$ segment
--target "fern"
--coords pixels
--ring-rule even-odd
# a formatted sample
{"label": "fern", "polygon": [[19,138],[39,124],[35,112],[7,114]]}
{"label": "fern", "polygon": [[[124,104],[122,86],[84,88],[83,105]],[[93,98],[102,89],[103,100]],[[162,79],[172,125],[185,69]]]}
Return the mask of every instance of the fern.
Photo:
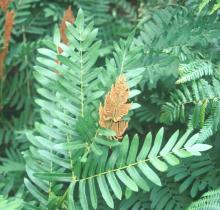
{"label": "fern", "polygon": [[190,162],[184,161],[178,166],[176,167],[171,168],[167,175],[170,177],[172,176],[176,182],[180,182],[179,189],[180,194],[188,189],[190,192],[191,197],[194,197],[198,195],[200,191],[204,192],[205,189],[210,188],[214,189],[215,187],[219,185],[219,173],[216,167],[216,165],[219,161],[219,157],[216,152],[216,154],[207,154],[203,156],[190,158]]}
{"label": "fern", "polygon": [[0,208],[3,210],[13,210],[11,209],[22,210],[23,208],[23,201],[20,199],[10,199],[8,200],[1,196],[0,197]]}
{"label": "fern", "polygon": [[170,122],[178,120],[183,121],[185,120],[185,112],[186,106],[191,104],[195,104],[195,106],[194,110],[197,111],[196,108],[197,110],[202,112],[202,109],[207,106],[207,103],[211,103],[213,101],[218,100],[219,96],[217,92],[215,92],[215,88],[208,83],[207,81],[203,80],[199,80],[198,82],[194,82],[194,80],[190,85],[190,86],[186,85],[182,85],[180,88],[173,92],[169,103],[168,101],[163,107],[161,117],[161,121],[164,122]]}
{"label": "fern", "polygon": [[212,210],[219,209],[220,205],[219,199],[220,201],[219,189],[218,189],[214,191],[210,191],[204,194],[201,199],[191,204],[189,208],[186,209],[188,210]]}
{"label": "fern", "polygon": [[121,210],[132,209],[130,210],[139,209],[143,209],[150,210],[150,203],[149,194],[146,192],[138,192],[134,193],[133,193],[121,202],[119,209]]}
{"label": "fern", "polygon": [[185,209],[187,205],[191,200],[187,195],[181,194],[177,191],[177,184],[175,183],[170,182],[170,180],[166,180],[163,184],[163,187],[161,188],[158,187],[152,190],[151,194],[151,198],[152,202],[151,205],[151,209]]}
{"label": "fern", "polygon": [[[144,190],[150,190],[149,182],[161,186],[161,181],[155,170],[164,171],[168,170],[168,164],[173,165],[179,164],[179,158],[184,158],[194,155],[200,155],[200,151],[207,150],[210,146],[203,144],[196,144],[198,134],[188,139],[189,131],[180,139],[177,131],[162,149],[163,129],[158,132],[152,145],[152,133],[147,135],[142,146],[138,149],[139,139],[137,135],[131,140],[125,136],[121,143],[108,140],[107,136],[114,136],[114,132],[106,131],[97,127],[97,110],[100,99],[104,92],[101,88],[111,87],[110,81],[94,80],[99,77],[99,71],[92,68],[98,57],[99,41],[94,41],[98,30],[92,29],[92,25],[84,26],[84,14],[80,9],[75,22],[75,27],[67,23],[68,31],[67,35],[69,42],[69,46],[60,43],[59,31],[55,32],[54,43],[49,42],[45,43],[52,49],[38,49],[42,56],[37,59],[40,65],[35,67],[36,71],[35,76],[42,88],[38,88],[38,92],[46,99],[36,99],[37,104],[41,107],[41,118],[43,122],[36,122],[34,132],[29,132],[27,136],[30,141],[34,145],[26,155],[27,165],[27,170],[30,180],[25,179],[25,184],[29,191],[45,206],[47,205],[47,196],[51,197],[51,190],[56,188],[64,193],[55,192],[56,208],[67,205],[74,207],[78,199],[83,209],[97,208],[97,194],[98,188],[108,207],[114,208],[113,198],[110,192],[112,190],[116,198],[121,199],[124,186],[128,187],[131,191],[136,191],[140,188]],[[128,45],[132,44],[132,35],[126,41],[121,41],[119,45],[115,45],[114,59],[107,61],[108,74],[114,78],[122,73],[126,76],[128,85],[131,91],[131,98],[140,92],[132,90],[141,78],[140,68],[133,68],[140,57],[139,51],[135,48],[130,52]],[[57,54],[57,47],[63,48],[62,54]],[[79,191],[79,197],[73,197],[75,191]],[[128,60],[134,54],[132,63]],[[90,194],[91,201],[88,200],[87,193]],[[79,95],[78,100],[73,96]],[[103,76],[107,73],[103,69]],[[90,130],[91,126],[95,128]]]}
{"label": "fern", "polygon": [[202,60],[196,60],[191,63],[187,64],[184,64],[180,65],[179,70],[180,77],[176,82],[176,84],[186,83],[187,81],[191,81],[196,80],[205,76],[209,75],[213,75],[213,69],[210,62],[206,62]]}
{"label": "fern", "polygon": [[[0,5],[0,26],[4,26],[5,12],[14,10],[15,20],[11,36],[7,35],[7,48],[4,42],[4,32],[11,28],[0,27],[0,52],[7,50],[7,56],[0,54],[0,65],[4,71],[4,76],[0,83],[0,190],[0,209],[48,210],[75,209],[97,209],[102,210],[113,209],[162,209],[204,209],[218,206],[218,190],[201,197],[201,201],[196,201],[205,192],[219,187],[219,90],[220,86],[219,63],[219,23],[218,4],[214,1],[169,1],[89,0],[56,0],[52,1],[28,0],[17,1],[1,0]],[[70,19],[64,17],[64,11],[71,7],[73,14]],[[61,26],[64,30],[58,29],[57,25]],[[55,29],[53,38],[50,37]],[[211,151],[205,152],[212,147]]]}
{"label": "fern", "polygon": [[[202,142],[217,131],[219,124],[218,116],[219,98],[218,91],[219,81],[214,77],[214,73],[212,68],[210,64],[206,62],[201,62],[195,61],[195,62],[188,64],[181,65],[179,70],[180,78],[176,82],[176,84],[181,84],[179,88],[171,93],[170,101],[163,105],[160,119],[162,123],[163,122],[172,122],[179,121],[183,123],[189,122],[188,126],[192,129],[201,129],[200,141]],[[211,76],[212,82],[209,82],[209,78],[205,79],[205,76]],[[199,67],[202,63],[203,68]],[[188,116],[185,114],[188,113]]]}
{"label": "fern", "polygon": [[42,35],[47,31],[46,28],[51,22],[52,21],[45,21],[44,16],[44,12],[42,9],[37,11],[35,8],[36,6],[40,5],[40,0],[24,0],[22,1],[15,1],[13,5],[13,7],[16,13],[15,21],[15,26],[16,36],[20,36],[21,35],[26,36],[26,34],[38,35]]}
{"label": "fern", "polygon": [[[176,77],[178,72],[177,70],[179,62],[182,62],[196,57],[192,55],[193,47],[200,48],[201,45],[207,45],[213,42],[213,38],[216,37],[219,32],[219,27],[217,26],[215,21],[213,21],[213,25],[210,25],[208,20],[203,17],[194,17],[190,10],[186,8],[182,8],[173,6],[169,6],[164,9],[157,10],[154,12],[150,12],[148,20],[142,21],[145,23],[140,22],[139,26],[140,34],[137,38],[135,42],[138,46],[142,47],[144,51],[148,56],[145,58],[144,63],[146,67],[146,76],[145,81],[149,81],[149,85],[151,88],[155,86],[159,80],[167,80],[171,76]],[[195,23],[203,21],[203,26]]]}

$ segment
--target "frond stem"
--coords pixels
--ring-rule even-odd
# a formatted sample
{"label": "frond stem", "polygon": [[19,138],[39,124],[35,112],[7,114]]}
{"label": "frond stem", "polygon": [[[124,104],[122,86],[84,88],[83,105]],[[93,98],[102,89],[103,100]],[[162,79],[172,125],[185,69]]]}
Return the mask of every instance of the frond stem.
{"label": "frond stem", "polygon": [[[75,183],[76,182],[88,180],[99,176],[106,175],[106,174],[115,172],[126,169],[130,167],[133,167],[139,164],[147,162],[156,158],[159,158],[164,157],[170,154],[172,154],[175,152],[170,152],[162,156],[160,155],[150,158],[144,159],[145,160],[140,160],[138,161],[125,166],[110,170],[97,174],[95,174],[95,175],[80,179],[76,179],[76,177],[72,177],[72,181],[73,179]],[[179,151],[185,151],[183,150],[187,151],[186,147],[178,150]]]}

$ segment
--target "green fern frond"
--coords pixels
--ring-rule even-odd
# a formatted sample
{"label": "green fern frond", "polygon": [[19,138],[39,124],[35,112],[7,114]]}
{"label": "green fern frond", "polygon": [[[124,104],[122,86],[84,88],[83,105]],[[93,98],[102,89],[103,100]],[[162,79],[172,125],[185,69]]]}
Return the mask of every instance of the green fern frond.
{"label": "green fern frond", "polygon": [[[98,208],[97,195],[101,194],[107,205],[112,208],[114,207],[114,198],[121,199],[125,187],[135,192],[141,189],[149,192],[151,184],[161,186],[161,180],[157,173],[167,171],[169,165],[176,165],[180,163],[180,159],[200,154],[211,146],[204,144],[197,144],[198,133],[189,138],[189,130],[180,138],[177,130],[166,143],[163,143],[163,128],[159,130],[154,141],[150,132],[146,137],[142,144],[136,134],[131,140],[127,135],[121,143],[110,139],[114,136],[112,131],[100,129],[97,123],[99,102],[106,91],[110,89],[112,82],[119,75],[124,74],[128,84],[131,98],[141,93],[135,89],[142,78],[144,70],[140,61],[142,57],[141,50],[133,45],[134,32],[126,39],[114,44],[113,58],[106,60],[106,69],[102,67],[96,69],[96,65],[99,58],[100,41],[96,41],[97,29],[93,29],[93,23],[85,24],[83,11],[79,10],[74,26],[67,23],[69,46],[60,42],[60,36],[57,28],[54,37],[54,41],[45,41],[47,47],[39,49],[40,55],[37,59],[38,64],[35,68],[35,77],[38,83],[37,91],[43,99],[36,99],[36,103],[40,106],[41,121],[35,123],[35,129],[26,135],[32,145],[25,155],[26,163],[26,170],[29,178],[25,178],[25,185],[31,194],[40,202],[40,206],[44,208],[49,205],[59,209],[65,206],[71,206],[72,210],[77,206],[79,201],[83,209]],[[133,103],[132,109],[138,108],[137,104]]]}
{"label": "green fern frond", "polygon": [[[179,62],[185,62],[197,58],[202,55],[194,49],[191,49],[195,47],[199,49],[204,46],[214,42],[214,36],[216,39],[219,33],[219,28],[214,18],[209,17],[212,21],[214,25],[210,25],[207,18],[194,16],[189,8],[182,7],[178,7],[174,6],[168,6],[163,9],[160,9],[153,12],[148,12],[144,20],[144,24],[140,23],[138,29],[141,31],[135,41],[136,45],[143,48],[145,54],[147,55],[144,61],[144,65],[146,69],[146,75],[145,80],[151,88],[156,87],[158,81],[161,80],[166,82],[171,77],[176,78],[178,73],[178,68]],[[200,76],[195,71],[190,77]],[[199,22],[203,22],[203,25],[194,24]],[[210,66],[206,66],[209,70]]]}
{"label": "green fern frond", "polygon": [[0,209],[3,210],[22,210],[23,208],[23,201],[22,199],[14,198],[7,199],[2,196],[0,196]]}
{"label": "green fern frond", "polygon": [[4,164],[0,165],[0,174],[6,174],[10,172],[15,172],[16,170],[17,174],[19,172],[24,172],[25,166],[24,160],[21,155],[18,151],[14,151],[13,149],[6,151],[7,157],[8,158],[0,158],[0,161]]}
{"label": "green fern frond", "polygon": [[[175,133],[169,140],[162,150],[160,151],[163,135],[163,129],[161,129],[157,135],[152,146],[150,146],[152,141],[152,136],[150,133],[147,135],[143,145],[139,151],[138,147],[140,141],[136,135],[129,144],[129,139],[125,137],[120,146],[113,147],[111,152],[106,148],[101,149],[103,152],[101,156],[98,156],[94,153],[89,156],[85,165],[81,165],[81,171],[75,172],[74,175],[70,173],[58,173],[54,172],[50,173],[35,173],[34,175],[41,179],[52,182],[67,182],[72,183],[66,191],[75,191],[77,186],[80,192],[79,197],[83,209],[89,209],[89,202],[86,191],[90,194],[91,202],[93,209],[97,207],[97,200],[96,193],[98,187],[104,199],[109,207],[113,208],[114,204],[113,199],[110,193],[110,187],[118,199],[121,199],[122,193],[122,188],[120,183],[122,183],[132,191],[138,191],[138,188],[149,191],[151,183],[161,186],[161,181],[154,169],[164,172],[169,168],[167,164],[174,165],[179,164],[179,158],[185,158],[194,155],[199,155],[201,151],[208,149],[210,147],[200,144],[195,144],[198,135],[196,135],[187,140],[189,133],[186,133],[183,137],[178,140],[178,132]],[[60,161],[61,159],[47,152],[47,157],[54,162],[52,163],[60,165],[65,163]],[[109,187],[106,180],[108,179]],[[66,162],[66,167],[69,168]]]}
{"label": "green fern frond", "polygon": [[[174,210],[172,209],[179,210],[184,210],[191,201],[190,197],[188,195],[184,194],[179,194],[178,189],[178,185],[177,183],[173,183],[173,181],[168,179],[164,179],[162,187],[155,187],[151,192],[151,197],[150,195],[151,203],[151,209],[160,210],[164,209],[169,210]],[[181,174],[180,172],[179,175]]]}
{"label": "green fern frond", "polygon": [[162,186],[157,186],[153,188],[151,192],[142,192],[132,193],[132,195],[126,199],[122,201],[119,209],[122,210],[132,209],[133,210],[137,209],[141,209],[152,210],[150,209],[160,210],[164,209],[171,210],[175,209],[178,210],[184,210],[188,205],[191,201],[190,197],[186,194],[182,194],[180,195],[178,191],[178,184],[173,182],[171,179],[168,179],[164,177],[163,179]]}
{"label": "green fern frond", "polygon": [[187,209],[188,210],[216,210],[220,208],[220,191],[218,188],[217,190],[211,191],[209,191],[202,196],[202,198],[197,201],[192,203]]}
{"label": "green fern frond", "polygon": [[119,210],[123,210],[132,209],[130,210],[140,209],[151,210],[150,201],[150,196],[149,192],[137,192],[133,193],[125,199],[124,198],[120,204]]}
{"label": "green fern frond", "polygon": [[220,102],[218,101],[214,101],[212,106],[211,113],[207,120],[204,122],[204,126],[201,128],[200,133],[200,142],[204,142],[207,138],[211,136],[218,131],[219,126],[220,122],[219,117],[218,117],[220,113]]}
{"label": "green fern frond", "polygon": [[220,181],[219,177],[219,173],[216,167],[216,165],[219,161],[219,156],[217,151],[214,155],[212,154],[204,154],[203,156],[197,157],[192,157],[187,160],[188,161],[183,160],[181,164],[175,167],[172,167],[169,171],[167,175],[169,177],[174,177],[174,181],[180,183],[179,188],[179,192],[182,193],[188,190],[190,191],[190,196],[193,198],[197,196],[200,192],[204,192],[205,189],[210,188],[214,189],[215,187],[219,185]]}
{"label": "green fern frond", "polygon": [[[182,7],[169,6],[164,9],[158,10],[147,20],[143,27],[141,25],[141,32],[140,36],[137,41],[138,44],[141,45],[145,44],[145,49],[150,51],[150,49],[155,51],[159,50],[176,55],[181,55],[180,51],[184,52],[189,47],[203,44],[213,41],[213,37],[217,35],[219,31],[216,21],[213,21],[213,25],[208,25],[210,16],[205,18],[202,16],[198,17],[194,17],[190,10],[188,8]],[[195,21],[203,21],[203,25],[200,25],[198,29]],[[212,29],[216,26],[215,30],[210,31],[209,29]],[[165,30],[168,29],[169,31]],[[185,21],[182,20],[185,19]]]}
{"label": "green fern frond", "polygon": [[[205,114],[204,110],[208,104],[212,103],[214,101],[218,101],[219,99],[219,94],[214,87],[205,80],[201,79],[198,81],[194,81],[190,83],[190,85],[183,84],[178,89],[173,92],[170,98],[170,102],[168,102],[162,107],[161,120],[163,122],[172,122],[178,120],[183,121],[188,118],[185,116],[185,112],[186,106],[189,106],[194,104],[195,108],[194,109],[195,114],[198,118],[200,116],[200,120],[204,121],[204,114]],[[201,124],[203,124],[202,121]],[[193,123],[196,124],[198,123]]]}
{"label": "green fern frond", "polygon": [[185,82],[196,80],[203,77],[208,75],[211,76],[213,75],[213,70],[212,66],[210,62],[208,62],[201,60],[196,60],[187,64],[181,64],[179,67],[179,73],[180,77],[176,82],[176,84],[187,83]]}

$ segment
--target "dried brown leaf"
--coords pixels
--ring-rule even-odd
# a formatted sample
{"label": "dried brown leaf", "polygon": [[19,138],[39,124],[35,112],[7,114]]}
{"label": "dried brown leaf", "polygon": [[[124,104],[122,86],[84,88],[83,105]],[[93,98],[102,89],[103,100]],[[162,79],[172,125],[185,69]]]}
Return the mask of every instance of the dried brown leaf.
{"label": "dried brown leaf", "polygon": [[3,77],[4,73],[4,61],[6,56],[6,52],[4,48],[0,53],[0,81]]}
{"label": "dried brown leaf", "polygon": [[112,86],[111,90],[107,94],[105,98],[104,106],[103,107],[101,103],[99,109],[99,114],[100,118],[99,123],[101,127],[111,129],[115,131],[116,133],[116,138],[119,139],[121,138],[128,126],[128,123],[122,119],[125,115],[127,115],[129,110],[131,106],[131,104],[127,102],[129,94],[128,85],[127,85],[125,77],[121,74],[116,81],[115,85]]}
{"label": "dried brown leaf", "polygon": [[0,7],[5,13],[7,11],[8,7],[11,2],[11,0],[0,0]]}
{"label": "dried brown leaf", "polygon": [[0,52],[0,79],[2,79],[4,75],[4,61],[8,52],[8,46],[11,38],[12,28],[13,30],[14,18],[14,12],[13,10],[11,11],[7,11],[6,14],[5,22],[4,27],[4,47]]}
{"label": "dried brown leaf", "polygon": [[69,42],[65,32],[66,32],[66,24],[65,22],[67,21],[71,23],[72,24],[74,23],[75,19],[73,15],[73,13],[70,5],[66,11],[65,10],[64,16],[61,22],[60,27],[61,41],[66,44],[68,44],[68,42]]}
{"label": "dried brown leaf", "polygon": [[9,42],[11,38],[11,33],[13,28],[14,20],[14,11],[12,10],[13,11],[8,11],[6,12],[6,16],[4,28],[4,44],[5,48],[8,47]]}

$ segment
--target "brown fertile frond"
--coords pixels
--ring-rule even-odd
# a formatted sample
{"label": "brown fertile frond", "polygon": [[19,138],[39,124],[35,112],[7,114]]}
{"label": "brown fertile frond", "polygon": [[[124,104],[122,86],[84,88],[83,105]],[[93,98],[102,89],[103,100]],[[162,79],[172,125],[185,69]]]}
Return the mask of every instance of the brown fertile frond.
{"label": "brown fertile frond", "polygon": [[8,52],[8,46],[11,38],[11,34],[14,22],[14,11],[7,11],[6,14],[5,22],[4,27],[4,46],[2,50],[1,52],[0,50],[0,79],[2,79],[4,74],[4,70],[3,67],[5,58]]}
{"label": "brown fertile frond", "polygon": [[128,122],[127,122],[123,120],[117,122],[113,122],[111,127],[110,129],[114,130],[116,133],[116,139],[122,139],[123,137],[124,132],[125,132],[128,127]]}
{"label": "brown fertile frond", "polygon": [[5,49],[3,49],[0,53],[0,81],[3,77],[4,71],[4,62],[6,55]]}
{"label": "brown fertile frond", "polygon": [[4,47],[7,48],[11,37],[11,34],[14,22],[14,11],[12,10],[13,11],[8,11],[6,12],[6,16],[4,28]]}
{"label": "brown fertile frond", "polygon": [[[60,24],[59,31],[60,29],[61,40],[63,43],[68,44],[69,42],[65,32],[66,32],[66,21],[70,22],[72,24],[74,23],[75,19],[73,15],[73,13],[70,5],[67,10],[64,13],[63,19],[62,20]],[[57,52],[58,54],[62,54],[63,50],[61,47],[57,46]],[[59,75],[62,76],[63,76],[59,71],[55,70],[54,72]],[[57,62],[55,63],[60,64],[60,61],[58,60],[55,61]]]}
{"label": "brown fertile frond", "polygon": [[122,75],[120,75],[116,81],[115,85],[113,86],[112,87],[110,92],[106,95],[104,107],[104,114],[105,120],[107,120],[111,119],[115,122],[119,121],[123,116],[127,115],[130,108],[130,104],[128,103],[126,103],[128,99],[129,93],[128,86],[126,82],[125,77]]}
{"label": "brown fertile frond", "polygon": [[8,7],[11,2],[11,0],[0,0],[0,7],[5,13],[7,11]]}
{"label": "brown fertile frond", "polygon": [[116,139],[120,139],[127,128],[128,127],[128,123],[122,119],[125,115],[127,115],[129,110],[131,106],[131,104],[127,102],[129,94],[128,86],[125,78],[124,75],[120,75],[116,81],[115,85],[113,85],[110,91],[106,96],[104,105],[103,107],[100,103],[99,112],[100,119],[99,122],[100,126],[104,128],[108,128],[114,130],[116,133]]}
{"label": "brown fertile frond", "polygon": [[70,5],[66,11],[65,10],[64,16],[61,22],[60,27],[61,41],[66,44],[68,44],[68,42],[69,42],[67,37],[65,33],[66,31],[66,24],[65,22],[67,21],[71,23],[72,24],[74,23],[75,19],[73,15],[73,13]]}

